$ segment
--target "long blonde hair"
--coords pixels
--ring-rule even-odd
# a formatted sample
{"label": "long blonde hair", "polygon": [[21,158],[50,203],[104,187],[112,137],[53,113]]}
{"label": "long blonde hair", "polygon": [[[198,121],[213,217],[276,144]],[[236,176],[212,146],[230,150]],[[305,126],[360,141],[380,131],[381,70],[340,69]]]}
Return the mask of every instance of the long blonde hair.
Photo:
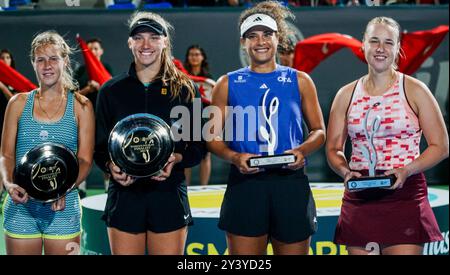
{"label": "long blonde hair", "polygon": [[291,18],[293,20],[295,19],[295,15],[287,8],[283,6],[277,1],[265,1],[259,3],[253,7],[242,12],[239,19],[239,23],[238,27],[240,28],[245,19],[254,14],[258,14],[259,13],[267,15],[274,19],[276,21],[278,29],[279,45],[280,47],[285,48],[289,47],[289,35],[291,33],[285,19]]}
{"label": "long blonde hair", "polygon": [[378,24],[383,24],[393,28],[396,33],[397,41],[399,45],[399,50],[395,57],[394,62],[392,66],[394,70],[398,70],[398,63],[399,57],[403,57],[403,51],[400,44],[401,34],[401,28],[398,22],[392,18],[388,17],[380,16],[381,17],[376,17],[370,20],[367,25],[364,33],[362,41],[364,42],[369,28],[371,25]]}
{"label": "long blonde hair", "polygon": [[159,72],[157,76],[162,82],[166,87],[168,84],[172,93],[172,99],[180,96],[181,90],[184,87],[186,87],[189,93],[185,99],[187,102],[192,101],[195,96],[195,88],[193,83],[191,79],[185,74],[178,69],[173,62],[172,55],[172,44],[170,34],[171,31],[173,31],[173,26],[162,17],[160,15],[150,12],[146,12],[138,11],[133,14],[130,18],[128,22],[129,27],[133,26],[138,20],[144,19],[148,19],[153,20],[160,24],[165,30],[167,34],[167,46],[163,50],[161,56],[161,67]]}
{"label": "long blonde hair", "polygon": [[38,34],[35,36],[31,44],[30,55],[31,61],[34,65],[36,51],[40,48],[49,45],[53,45],[59,48],[61,56],[65,61],[65,65],[62,74],[62,83],[64,92],[69,91],[74,93],[76,99],[82,104],[86,104],[87,100],[81,96],[78,92],[79,86],[77,82],[73,77],[73,71],[72,69],[70,55],[72,55],[74,51],[66,42],[63,37],[53,30],[49,30]]}

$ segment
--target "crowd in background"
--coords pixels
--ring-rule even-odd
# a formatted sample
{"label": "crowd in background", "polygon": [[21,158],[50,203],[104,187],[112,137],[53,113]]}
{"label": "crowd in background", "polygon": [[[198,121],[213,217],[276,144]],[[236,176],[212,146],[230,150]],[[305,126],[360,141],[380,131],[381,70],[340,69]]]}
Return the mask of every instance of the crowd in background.
{"label": "crowd in background", "polygon": [[[134,9],[139,8],[148,9],[204,7],[239,7],[248,8],[261,1],[259,0],[91,0],[82,2],[75,0],[69,2],[75,5],[79,5],[84,8],[90,6],[94,8],[123,9]],[[369,6],[392,5],[448,5],[448,0],[280,0],[281,3],[290,7],[304,7],[327,6],[335,6],[339,7],[346,6]],[[7,10],[10,9],[14,10],[19,9],[34,9],[61,8],[65,1],[45,0],[0,0],[0,11],[3,9]]]}

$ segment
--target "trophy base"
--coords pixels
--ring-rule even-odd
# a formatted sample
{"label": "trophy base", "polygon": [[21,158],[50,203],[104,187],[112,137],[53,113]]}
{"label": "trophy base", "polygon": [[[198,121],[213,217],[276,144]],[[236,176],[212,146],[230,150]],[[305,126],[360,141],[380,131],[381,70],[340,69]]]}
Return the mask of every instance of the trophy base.
{"label": "trophy base", "polygon": [[287,164],[293,163],[297,160],[296,159],[295,155],[291,154],[280,154],[278,155],[253,157],[249,159],[247,163],[250,168],[279,168]]}
{"label": "trophy base", "polygon": [[396,177],[393,175],[389,175],[391,176],[385,176],[363,177],[350,179],[347,183],[347,189],[350,191],[358,191],[376,188],[382,188],[386,189],[392,187],[396,181]]}

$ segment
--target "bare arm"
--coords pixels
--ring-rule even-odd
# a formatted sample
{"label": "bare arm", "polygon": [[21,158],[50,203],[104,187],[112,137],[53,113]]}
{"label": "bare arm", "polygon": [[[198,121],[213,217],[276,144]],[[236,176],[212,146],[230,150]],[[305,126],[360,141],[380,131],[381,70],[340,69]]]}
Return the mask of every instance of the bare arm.
{"label": "bare arm", "polygon": [[412,175],[423,172],[439,163],[439,162],[448,157],[449,141],[443,118],[438,105],[434,97],[426,85],[420,81],[411,77],[405,75],[405,88],[406,96],[411,107],[418,117],[419,123],[428,145],[424,152],[416,159],[404,167],[390,170],[385,172],[386,175],[395,175],[396,181],[390,189],[402,188],[407,178]]}
{"label": "bare arm", "polygon": [[[215,154],[226,161],[230,162],[233,157],[237,152],[232,151],[225,143],[220,136],[222,132],[224,126],[226,115],[226,107],[228,99],[228,76],[222,76],[218,81],[216,86],[213,88],[212,97],[212,105],[218,107],[220,111],[220,114],[213,114],[213,117],[211,119],[214,126],[213,130],[214,132],[213,136],[211,140],[207,142],[207,147],[209,151]],[[220,126],[220,129],[215,128]]]}
{"label": "bare arm", "polygon": [[444,120],[438,105],[434,97],[426,85],[418,80],[407,76],[406,76],[405,87],[406,95],[413,110],[418,116],[419,124],[423,131],[423,134],[428,144],[427,148],[423,151],[419,157],[404,167],[407,176],[413,175],[430,169],[444,159],[448,157],[449,153],[449,140],[445,125]]}
{"label": "bare arm", "polygon": [[213,115],[211,121],[214,126],[213,130],[214,132],[212,140],[207,141],[207,146],[208,150],[226,161],[234,164],[239,169],[241,173],[254,173],[259,171],[259,169],[253,168],[249,168],[246,161],[251,157],[256,155],[245,153],[239,153],[230,149],[222,139],[221,136],[225,124],[225,120],[227,116],[226,109],[228,98],[228,76],[222,76],[218,81],[212,92],[212,106],[216,106],[219,112]]}
{"label": "bare arm", "polygon": [[13,173],[15,165],[16,146],[17,128],[19,118],[24,108],[28,93],[18,94],[12,97],[7,106],[5,113],[5,118],[3,128],[0,161],[0,171],[3,183],[7,192],[8,192],[14,202],[19,203],[24,203],[28,200],[28,196],[25,190],[13,182]]}
{"label": "bare arm", "polygon": [[88,81],[87,85],[83,88],[78,91],[80,94],[85,96],[85,95],[98,91],[100,88],[100,84],[93,80],[89,80],[91,81]]}
{"label": "bare arm", "polygon": [[297,156],[297,161],[289,165],[290,168],[297,169],[304,166],[304,158],[320,148],[325,143],[325,126],[321,109],[318,99],[315,85],[309,75],[303,72],[298,72],[297,76],[300,94],[302,101],[302,111],[309,130],[309,134],[302,144],[296,148],[295,148],[286,152],[292,152]]}
{"label": "bare arm", "polygon": [[329,121],[327,131],[326,154],[330,168],[340,176],[346,180],[348,180],[351,171],[349,167],[344,153],[347,136],[347,111],[351,98],[355,82],[353,82],[345,86],[339,90],[332,104],[329,117]]}

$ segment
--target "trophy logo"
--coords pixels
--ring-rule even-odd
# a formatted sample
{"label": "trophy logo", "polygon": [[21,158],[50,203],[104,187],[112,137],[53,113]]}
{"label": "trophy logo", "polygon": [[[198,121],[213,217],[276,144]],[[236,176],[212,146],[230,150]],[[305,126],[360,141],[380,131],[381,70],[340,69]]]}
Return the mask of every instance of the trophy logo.
{"label": "trophy logo", "polygon": [[159,153],[158,149],[153,146],[155,146],[154,133],[148,133],[145,131],[137,131],[131,133],[125,141],[123,147],[124,154],[126,154],[129,158],[131,160],[139,162],[139,161],[145,164],[149,163],[152,159],[151,155]]}
{"label": "trophy logo", "polygon": [[74,188],[79,171],[78,159],[74,152],[69,148],[62,144],[51,142],[45,142],[34,147],[25,154],[15,168],[13,174],[13,180],[19,185],[26,190],[30,197],[38,201],[47,202],[55,201],[63,196]]}
{"label": "trophy logo", "polygon": [[381,122],[381,118],[378,114],[373,121],[369,131],[368,119],[370,114],[370,111],[380,105],[380,102],[377,102],[370,107],[367,111],[364,118],[363,123],[364,127],[363,131],[366,138],[369,144],[370,148],[363,146],[362,149],[363,156],[369,161],[369,176],[375,176],[375,170],[377,162],[377,156],[376,149],[374,144],[373,139],[377,131],[379,130]]}
{"label": "trophy logo", "polygon": [[164,120],[154,115],[143,113],[139,113],[130,115],[117,122],[110,134],[108,142],[108,150],[112,162],[119,167],[125,173],[134,177],[149,177],[158,173],[166,164],[175,147],[173,137],[170,128]]}
{"label": "trophy logo", "polygon": [[[264,94],[262,102],[262,114],[265,121],[264,125],[260,125],[259,129],[259,133],[261,137],[267,144],[263,151],[267,152],[269,156],[263,156],[253,157],[248,160],[249,167],[256,168],[278,168],[283,166],[283,165],[295,162],[295,156],[292,154],[275,154],[275,149],[277,145],[277,130],[275,126],[276,121],[274,116],[277,114],[279,106],[279,100],[276,96],[271,99],[268,105],[266,104],[268,95],[270,91],[269,87]],[[268,125],[269,132],[267,129],[266,125]]]}
{"label": "trophy logo", "polygon": [[[266,104],[267,97],[271,89],[267,89],[263,97],[262,106],[262,110],[265,121],[269,128],[269,133],[264,125],[260,125],[259,129],[261,136],[267,143],[267,151],[269,156],[274,155],[275,148],[277,141],[277,136],[275,128],[273,124],[273,116],[278,112],[279,102],[278,97],[272,98],[269,104],[268,108]],[[267,114],[267,108],[270,114]]]}
{"label": "trophy logo", "polygon": [[61,179],[63,182],[64,174],[65,174],[63,164],[59,160],[55,160],[51,161],[47,160],[39,164],[32,169],[32,183],[35,189],[44,192],[49,192],[53,191],[57,189]]}
{"label": "trophy logo", "polygon": [[394,175],[385,176],[385,175],[376,176],[376,166],[378,161],[376,149],[374,142],[374,138],[380,127],[381,123],[381,115],[376,115],[369,127],[368,121],[371,111],[382,103],[378,102],[371,106],[367,111],[364,117],[363,124],[363,131],[366,138],[368,142],[368,147],[364,146],[362,148],[362,153],[364,157],[368,160],[369,164],[368,166],[369,176],[365,177],[356,178],[350,179],[347,183],[347,187],[349,191],[358,191],[373,188],[389,188],[394,184],[396,180]]}

